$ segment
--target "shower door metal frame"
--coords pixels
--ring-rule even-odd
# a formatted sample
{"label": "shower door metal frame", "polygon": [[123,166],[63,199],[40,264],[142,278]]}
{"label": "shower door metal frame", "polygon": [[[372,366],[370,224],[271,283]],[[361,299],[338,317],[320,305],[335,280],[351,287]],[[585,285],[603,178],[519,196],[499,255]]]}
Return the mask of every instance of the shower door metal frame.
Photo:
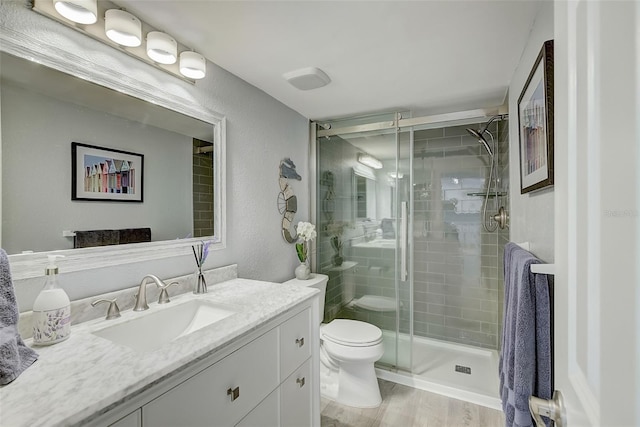
{"label": "shower door metal frame", "polygon": [[[327,127],[316,121],[310,121],[309,162],[310,175],[315,172],[317,179],[318,149],[317,142],[318,138],[355,133],[390,130],[395,128],[396,140],[396,172],[399,167],[400,143],[400,133],[404,130],[410,132],[410,152],[409,161],[410,165],[409,202],[408,244],[413,248],[413,213],[414,209],[413,196],[413,139],[414,127],[418,126],[422,129],[437,128],[475,123],[486,120],[491,117],[498,116],[498,121],[509,116],[502,107],[471,110],[411,118],[403,118],[400,112],[395,113],[395,118],[390,120],[338,128]],[[413,371],[413,338],[414,334],[413,291],[413,279],[414,257],[409,256],[409,267],[410,335],[409,372]],[[317,180],[309,179],[309,210],[312,223],[317,223]],[[396,371],[398,368],[398,359],[400,328],[400,309],[399,303],[396,312]],[[311,259],[312,271],[316,271],[317,265],[317,256],[316,241],[313,239],[311,249]],[[399,302],[399,291],[400,273],[398,268],[396,268],[395,286],[396,296],[396,301]],[[396,248],[396,267],[399,266],[398,260],[399,244]],[[396,203],[396,213],[399,214],[400,206]],[[398,179],[396,175],[396,188],[397,190]]]}
{"label": "shower door metal frame", "polygon": [[[330,128],[326,129],[321,125],[319,121],[312,121],[311,125],[317,137],[332,136],[343,134],[357,133],[370,131],[385,130],[396,128],[405,128],[415,126],[440,127],[445,123],[449,126],[453,126],[478,122],[494,116],[508,115],[502,108],[489,108],[485,109],[479,109],[411,118],[403,118],[398,112],[394,120],[337,128]],[[312,140],[314,152],[315,152],[315,137]]]}

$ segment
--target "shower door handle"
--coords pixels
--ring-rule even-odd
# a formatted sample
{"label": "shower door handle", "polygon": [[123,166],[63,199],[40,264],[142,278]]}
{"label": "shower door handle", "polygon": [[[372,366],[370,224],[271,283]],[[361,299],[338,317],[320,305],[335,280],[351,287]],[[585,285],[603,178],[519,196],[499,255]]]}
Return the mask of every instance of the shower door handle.
{"label": "shower door handle", "polygon": [[407,268],[408,244],[408,202],[405,201],[401,203],[401,227],[400,234],[401,266],[400,277],[401,281],[406,281],[408,273]]}

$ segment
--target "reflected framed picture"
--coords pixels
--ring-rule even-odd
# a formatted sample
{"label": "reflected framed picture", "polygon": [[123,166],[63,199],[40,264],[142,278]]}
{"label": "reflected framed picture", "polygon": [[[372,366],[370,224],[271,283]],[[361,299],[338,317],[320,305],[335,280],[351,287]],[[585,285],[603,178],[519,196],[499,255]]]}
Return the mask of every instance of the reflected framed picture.
{"label": "reflected framed picture", "polygon": [[553,39],[544,43],[526,82],[518,100],[518,114],[521,184],[521,194],[548,187],[553,185],[554,176],[553,163],[554,132],[553,107]]}
{"label": "reflected framed picture", "polygon": [[143,177],[144,155],[115,149],[72,142],[72,200],[103,201],[134,202],[143,202]]}

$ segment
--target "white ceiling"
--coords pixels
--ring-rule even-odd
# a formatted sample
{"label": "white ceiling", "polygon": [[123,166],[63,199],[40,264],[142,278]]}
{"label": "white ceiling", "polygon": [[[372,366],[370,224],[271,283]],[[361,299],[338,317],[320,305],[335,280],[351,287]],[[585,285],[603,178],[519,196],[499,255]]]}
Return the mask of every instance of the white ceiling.
{"label": "white ceiling", "polygon": [[[203,54],[209,60],[254,85],[308,118],[318,120],[397,110],[412,110],[419,115],[498,106],[505,102],[509,82],[519,60],[542,0],[404,1],[277,1],[143,0],[119,0],[118,4],[153,26],[171,34],[180,42]],[[282,78],[283,73],[303,67],[319,67],[333,79],[329,86],[309,91],[297,90]]]}

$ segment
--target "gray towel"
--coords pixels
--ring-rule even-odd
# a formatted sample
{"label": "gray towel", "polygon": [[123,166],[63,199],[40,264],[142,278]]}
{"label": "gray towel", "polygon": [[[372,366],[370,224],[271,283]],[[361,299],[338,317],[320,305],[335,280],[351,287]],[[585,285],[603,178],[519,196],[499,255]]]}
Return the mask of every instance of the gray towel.
{"label": "gray towel", "polygon": [[17,326],[19,314],[14,292],[9,265],[9,261],[6,252],[0,248],[0,385],[5,385],[13,381],[26,369],[37,360],[38,354],[33,350],[25,345],[17,330]]}
{"label": "gray towel", "polygon": [[[500,384],[500,393],[507,427],[522,427],[535,425],[529,411],[528,400],[531,395],[546,399],[551,399],[551,343],[549,286],[546,274],[533,274],[530,269],[531,264],[537,264],[541,262],[527,251],[512,242],[505,245],[504,258],[504,275],[505,281],[504,316],[502,336],[502,345],[499,364]],[[549,421],[544,419],[548,426]]]}

